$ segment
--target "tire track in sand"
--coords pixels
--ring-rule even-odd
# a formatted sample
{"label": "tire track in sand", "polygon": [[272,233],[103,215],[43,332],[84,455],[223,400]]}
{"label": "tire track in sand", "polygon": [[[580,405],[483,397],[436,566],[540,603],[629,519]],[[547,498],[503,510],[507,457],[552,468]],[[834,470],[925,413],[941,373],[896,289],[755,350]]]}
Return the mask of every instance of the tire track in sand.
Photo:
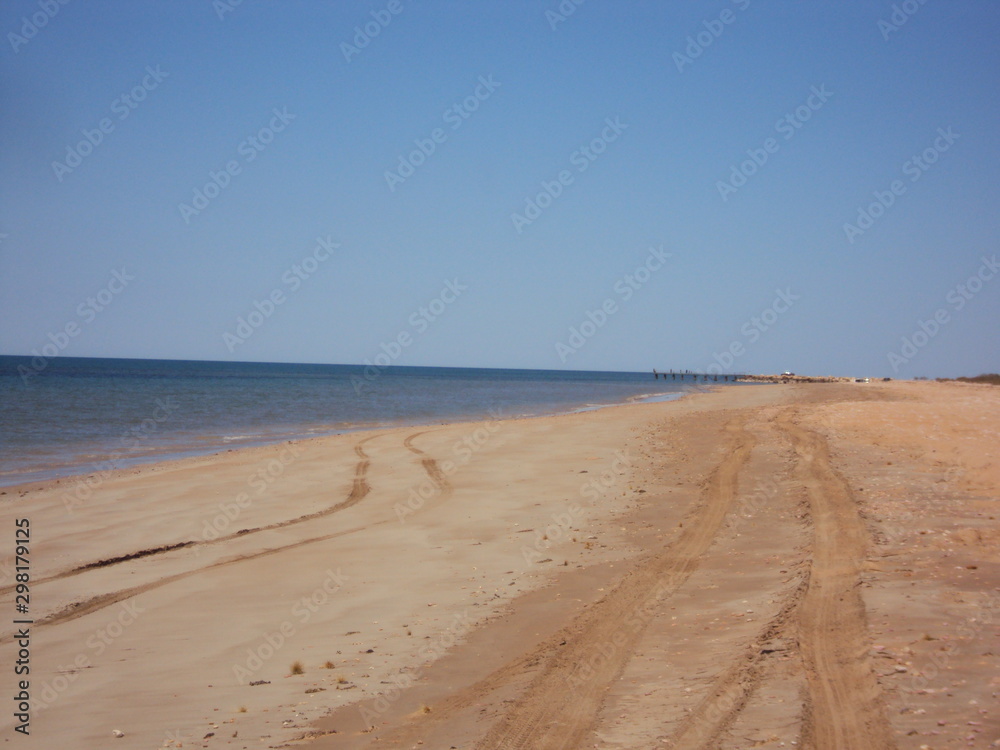
{"label": "tire track in sand", "polygon": [[[407,723],[381,735],[371,746],[399,747],[417,740],[461,712],[483,702],[492,692],[538,670],[538,674],[476,746],[480,750],[577,748],[596,717],[597,710],[610,683],[623,669],[648,621],[665,598],[669,597],[696,569],[700,558],[713,542],[734,502],[738,472],[749,456],[754,440],[744,429],[745,416],[731,419],[726,425],[727,443],[724,458],[702,485],[700,503],[685,520],[683,530],[675,541],[637,564],[608,594],[547,640],[472,685],[436,704],[432,713],[421,716],[419,723]],[[581,672],[580,664],[587,664],[590,668]]]}
{"label": "tire track in sand", "polygon": [[794,620],[808,584],[808,570],[793,588],[783,595],[778,611],[766,621],[746,646],[735,655],[730,666],[719,673],[708,692],[690,712],[686,714],[669,736],[661,740],[669,747],[696,750],[712,750],[717,747],[725,734],[741,714],[766,676],[770,665],[767,656],[776,650],[767,647],[777,640],[785,638],[790,625]]}
{"label": "tire track in sand", "polygon": [[798,457],[796,476],[806,493],[813,528],[812,563],[808,576],[785,600],[779,612],[761,630],[738,660],[717,679],[713,688],[669,739],[669,746],[699,750],[713,749],[749,701],[764,674],[767,642],[787,635],[798,626],[797,647],[805,668],[809,692],[804,711],[803,746],[822,750],[891,748],[895,746],[885,715],[878,686],[869,662],[864,609],[858,589],[860,564],[863,560],[868,536],[847,485],[831,466],[826,441],[819,435],[798,426],[787,409],[777,419],[778,426],[789,436]]}
{"label": "tire track in sand", "polygon": [[440,468],[438,462],[427,453],[413,445],[412,441],[418,437],[433,431],[428,430],[411,434],[403,442],[404,446],[418,457],[426,473],[431,480],[439,489],[441,498],[445,499],[451,495],[453,488],[445,473]]}
{"label": "tire track in sand", "polygon": [[580,747],[589,728],[593,725],[606,691],[630,659],[646,625],[665,598],[671,596],[697,569],[700,559],[712,545],[735,501],[739,471],[747,461],[756,439],[745,430],[746,415],[731,418],[725,427],[728,438],[724,458],[704,483],[696,520],[686,522],[677,540],[632,569],[610,593],[585,611],[566,630],[566,645],[557,652],[496,725],[475,746],[480,750],[563,750]]}
{"label": "tire track in sand", "polygon": [[791,437],[798,458],[797,475],[805,488],[813,523],[812,562],[808,586],[799,608],[798,643],[806,674],[809,696],[805,710],[802,746],[823,750],[845,748],[860,750],[894,748],[895,744],[879,686],[871,664],[864,604],[859,591],[861,566],[866,554],[868,535],[848,485],[831,464],[827,442],[822,436],[801,426],[789,410],[779,415],[778,423]]}
{"label": "tire track in sand", "polygon": [[[356,465],[352,488],[346,499],[332,506],[310,514],[252,529],[246,529],[212,540],[192,541],[169,545],[81,566],[34,582],[36,586],[45,583],[78,575],[88,571],[181,548],[217,544],[264,531],[284,528],[326,516],[353,506],[362,501],[372,490],[367,475],[371,460],[362,446],[380,435],[372,435],[358,442],[353,449],[360,460]],[[86,600],[72,603],[60,610],[35,621],[34,626],[39,627],[73,620],[145,592],[190,576],[222,566],[245,561],[353,533],[359,529],[353,529],[312,538],[218,562],[201,568],[172,575],[146,584],[115,592],[97,595]],[[0,636],[0,645],[10,642],[14,635]],[[384,523],[380,521],[363,528]],[[0,590],[0,595],[7,592]]]}
{"label": "tire track in sand", "polygon": [[[346,499],[332,506],[309,514],[259,527],[245,529],[213,539],[190,540],[139,551],[90,563],[33,581],[37,585],[78,575],[88,571],[189,547],[200,547],[227,542],[233,539],[265,531],[284,528],[336,513],[357,504],[367,496],[371,490],[367,475],[370,464],[370,458],[361,446],[381,435],[373,435],[359,441],[353,448],[360,461],[356,464],[352,487]],[[0,588],[0,597],[14,590],[14,586]]]}
{"label": "tire track in sand", "polygon": [[766,648],[771,641],[782,636],[797,613],[798,607],[806,589],[807,581],[803,579],[786,597],[780,609],[756,635],[738,659],[716,681],[711,691],[685,718],[679,727],[666,741],[668,747],[689,750],[709,750],[717,747],[722,736],[744,709],[763,679],[768,666],[766,657],[772,651]]}
{"label": "tire track in sand", "polygon": [[[214,563],[205,567],[168,576],[149,583],[111,593],[98,595],[84,601],[72,603],[61,610],[35,621],[33,627],[37,628],[42,626],[58,624],[74,620],[130,598],[180,580],[212,570],[283,552],[292,549],[340,537],[387,523],[384,519],[366,526],[342,531],[303,540]],[[14,633],[0,637],[0,645],[14,641]]]}

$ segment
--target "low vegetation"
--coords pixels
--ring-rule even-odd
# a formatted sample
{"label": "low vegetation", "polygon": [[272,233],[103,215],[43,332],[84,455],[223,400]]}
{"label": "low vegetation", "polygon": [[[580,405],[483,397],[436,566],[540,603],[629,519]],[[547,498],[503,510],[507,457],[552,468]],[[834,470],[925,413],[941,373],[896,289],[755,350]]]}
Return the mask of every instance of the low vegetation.
{"label": "low vegetation", "polygon": [[994,373],[983,374],[973,377],[960,377],[952,379],[946,378],[937,378],[937,382],[959,382],[976,383],[994,385],[1000,385],[1000,374]]}

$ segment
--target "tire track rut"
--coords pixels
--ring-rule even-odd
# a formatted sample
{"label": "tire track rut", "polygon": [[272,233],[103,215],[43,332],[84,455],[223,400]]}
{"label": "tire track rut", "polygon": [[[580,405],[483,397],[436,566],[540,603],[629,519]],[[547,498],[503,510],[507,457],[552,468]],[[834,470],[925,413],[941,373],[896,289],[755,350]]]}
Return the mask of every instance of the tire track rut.
{"label": "tire track rut", "polygon": [[717,747],[723,735],[748,703],[766,671],[765,646],[771,639],[792,636],[802,661],[809,690],[803,710],[804,724],[801,746],[823,750],[895,748],[877,681],[869,661],[865,612],[858,588],[860,569],[867,545],[867,533],[847,485],[830,464],[828,445],[823,437],[798,425],[790,408],[777,416],[776,424],[790,440],[798,458],[794,474],[806,497],[813,532],[810,569],[807,576],[785,600],[780,609],[731,666],[716,681],[711,691],[669,738],[669,746],[706,750]]}
{"label": "tire track rut", "polygon": [[443,499],[451,495],[453,488],[445,473],[440,468],[438,462],[427,453],[412,444],[413,439],[432,431],[422,431],[410,435],[403,442],[404,446],[418,457],[424,469],[428,476],[437,486]]}
{"label": "tire track rut", "polygon": [[[366,526],[342,531],[307,539],[214,563],[205,567],[168,576],[149,583],[111,593],[98,595],[84,601],[71,604],[57,612],[35,621],[33,627],[59,624],[74,620],[130,598],[192,576],[216,569],[283,552],[292,549],[340,537],[386,523],[388,521],[378,521]],[[0,637],[0,645],[14,641],[14,633]]]}
{"label": "tire track rut", "polygon": [[[352,488],[346,499],[330,507],[302,516],[251,529],[245,529],[211,540],[190,541],[154,548],[84,565],[34,582],[36,586],[45,583],[75,576],[93,570],[182,548],[206,546],[225,542],[260,532],[285,528],[336,513],[358,504],[370,493],[371,489],[367,476],[370,465],[370,458],[363,448],[364,444],[381,435],[373,435],[359,441],[353,448],[359,460],[355,468]],[[35,621],[34,627],[53,625],[76,619],[132,597],[191,576],[220,567],[250,560],[306,545],[336,538],[360,530],[353,529],[312,538],[218,562],[207,566],[161,578],[150,583],[115,592],[98,595],[86,600],[73,603],[56,612]],[[0,645],[11,642],[15,634],[0,635]],[[6,590],[0,590],[0,596],[14,589],[9,586]],[[368,528],[385,522],[380,521],[362,528]]]}
{"label": "tire track rut", "polygon": [[[285,528],[336,513],[357,504],[369,494],[371,487],[367,479],[367,474],[370,464],[370,458],[361,446],[381,435],[373,435],[359,441],[354,447],[354,451],[360,459],[356,466],[351,491],[346,499],[332,506],[309,514],[259,527],[245,529],[212,539],[190,540],[143,550],[90,563],[40,579],[35,579],[34,584],[38,585],[75,576],[96,569],[189,547],[202,547],[226,542],[260,532]],[[14,590],[14,586],[0,587],[0,597]]]}
{"label": "tire track rut", "polygon": [[716,680],[710,693],[694,709],[666,742],[668,747],[696,750],[707,750],[718,747],[719,741],[749,702],[765,675],[767,667],[768,644],[784,635],[788,625],[796,616],[799,604],[806,590],[807,580],[802,580],[785,599],[779,610],[755,636],[739,658]]}
{"label": "tire track rut", "polygon": [[665,598],[671,596],[698,567],[699,561],[712,545],[735,501],[739,471],[748,459],[756,439],[745,430],[745,414],[731,419],[724,428],[728,436],[725,456],[703,485],[697,519],[686,524],[676,541],[634,568],[610,593],[586,611],[567,629],[566,645],[557,652],[509,710],[475,747],[479,750],[562,750],[579,747],[595,720],[607,689],[630,659],[646,625]]}
{"label": "tire track rut", "polygon": [[809,691],[801,746],[821,749],[848,748],[858,750],[894,748],[895,744],[878,682],[871,665],[865,608],[859,591],[861,566],[868,544],[868,535],[849,487],[832,466],[827,442],[822,436],[801,426],[789,410],[779,416],[778,423],[791,437],[798,459],[797,474],[806,491],[813,523],[812,561],[808,587],[800,604],[798,622],[798,644],[805,669]]}
{"label": "tire track rut", "polygon": [[703,483],[699,504],[686,519],[678,539],[634,566],[610,592],[549,639],[472,685],[436,704],[433,712],[422,717],[418,725],[407,723],[381,735],[370,747],[398,747],[418,739],[513,681],[536,673],[527,687],[475,747],[479,750],[530,748],[536,750],[578,747],[591,726],[608,685],[623,669],[646,625],[665,598],[671,596],[697,568],[699,559],[712,545],[734,503],[738,471],[748,458],[755,439],[744,430],[745,416],[733,418],[726,424],[727,446],[723,460]]}
{"label": "tire track rut", "polygon": [[[808,572],[783,598],[780,608],[717,678],[710,691],[666,741],[669,747],[715,749],[745,708],[770,670],[770,642],[787,639],[800,654],[808,688],[803,707],[803,731],[799,746],[821,749],[884,750],[896,747],[877,680],[869,662],[865,609],[859,591],[861,566],[867,547],[867,533],[848,485],[833,468],[826,439],[798,424],[796,408],[781,411],[773,424],[789,439],[797,457],[792,473],[807,505],[806,522],[812,525],[811,556]],[[724,458],[703,485],[700,504],[684,522],[684,531],[670,546],[639,563],[607,594],[554,636],[464,690],[445,699],[417,725],[408,722],[383,735],[369,747],[395,746],[419,739],[503,687],[534,673],[527,687],[475,746],[479,750],[567,750],[581,746],[594,722],[607,691],[631,657],[652,613],[685,582],[714,543],[735,500],[738,475],[756,441],[744,428],[745,418],[732,418],[725,428],[730,441]]]}

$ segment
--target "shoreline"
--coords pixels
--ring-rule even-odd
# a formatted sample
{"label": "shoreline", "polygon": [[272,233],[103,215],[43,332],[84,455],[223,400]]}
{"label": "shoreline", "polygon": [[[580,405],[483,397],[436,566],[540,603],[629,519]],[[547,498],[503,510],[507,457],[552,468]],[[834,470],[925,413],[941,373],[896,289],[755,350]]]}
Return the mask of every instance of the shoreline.
{"label": "shoreline", "polygon": [[[0,388],[10,400],[9,423],[4,423],[11,445],[0,465],[0,487],[70,476],[181,456],[200,455],[236,446],[273,444],[280,441],[429,422],[466,421],[486,417],[487,407],[502,408],[511,416],[554,414],[596,404],[629,402],[637,396],[681,390],[684,383],[650,384],[646,373],[394,366],[380,369],[376,376],[388,378],[385,391],[371,388],[374,379],[366,366],[105,359],[99,358],[60,358],[33,388],[19,382],[13,366],[22,358],[0,354]],[[54,423],[64,428],[53,435]]]}
{"label": "shoreline", "polygon": [[[55,481],[76,481],[77,485],[92,477],[99,477],[102,483],[106,474],[138,467],[198,458],[246,449],[272,446],[287,443],[369,432],[379,430],[473,422],[476,415],[462,415],[444,422],[420,420],[365,424],[352,427],[325,429],[310,433],[295,431],[238,442],[234,440],[217,443],[214,437],[206,438],[213,441],[211,445],[203,448],[190,447],[166,449],[122,459],[104,459],[100,461],[33,470],[16,474],[0,474],[0,490],[15,490]],[[705,390],[706,386],[679,386],[680,390],[655,394],[639,394],[625,401],[582,405],[559,410],[517,414],[504,417],[514,419],[531,419],[565,415],[613,407],[647,403],[667,402],[681,398],[688,394]],[[105,463],[117,463],[115,467],[107,470],[95,468]]]}
{"label": "shoreline", "polygon": [[[118,728],[115,747],[270,747],[293,742],[310,748],[495,746],[539,706],[584,745],[654,746],[669,738],[691,747],[719,727],[712,695],[744,690],[723,713],[739,735],[773,748],[824,730],[820,715],[801,713],[799,697],[812,691],[812,666],[826,651],[789,659],[799,618],[824,612],[806,586],[810,577],[839,575],[839,567],[816,569],[814,503],[839,495],[841,513],[861,508],[862,550],[844,554],[859,578],[865,618],[849,621],[843,646],[862,644],[873,683],[857,683],[840,715],[846,726],[874,721],[902,748],[928,743],[929,732],[952,732],[972,721],[992,741],[996,659],[982,654],[1000,644],[1000,564],[995,453],[984,454],[981,420],[1000,414],[996,390],[952,384],[881,383],[872,386],[780,385],[764,389],[717,389],[664,403],[634,404],[557,416],[401,427],[284,443],[123,470],[106,480],[86,503],[66,513],[57,481],[25,487],[22,501],[0,505],[4,525],[30,516],[32,531],[32,736],[25,745],[103,748]],[[929,660],[942,643],[956,643],[947,660],[948,677],[930,676]],[[809,456],[824,456],[814,475],[827,492],[809,500]],[[11,627],[0,630],[0,653],[8,660],[16,648]],[[876,690],[879,711],[854,699]],[[0,591],[12,607],[12,578],[5,574]],[[762,661],[740,662],[743,652],[773,654]],[[524,747],[549,747],[541,734]],[[827,679],[856,679],[835,671]]]}

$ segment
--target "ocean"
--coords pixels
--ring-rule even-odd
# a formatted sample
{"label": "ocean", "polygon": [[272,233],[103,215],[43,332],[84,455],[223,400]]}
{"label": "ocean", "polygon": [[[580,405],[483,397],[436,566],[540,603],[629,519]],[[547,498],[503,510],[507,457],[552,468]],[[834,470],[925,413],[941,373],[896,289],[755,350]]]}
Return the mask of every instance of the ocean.
{"label": "ocean", "polygon": [[260,363],[55,357],[46,360],[0,355],[0,485],[103,471],[149,461],[210,453],[234,447],[398,425],[553,414],[641,400],[677,398],[695,382],[691,375],[655,381],[651,373],[601,372],[392,366],[383,368],[348,365]]}

